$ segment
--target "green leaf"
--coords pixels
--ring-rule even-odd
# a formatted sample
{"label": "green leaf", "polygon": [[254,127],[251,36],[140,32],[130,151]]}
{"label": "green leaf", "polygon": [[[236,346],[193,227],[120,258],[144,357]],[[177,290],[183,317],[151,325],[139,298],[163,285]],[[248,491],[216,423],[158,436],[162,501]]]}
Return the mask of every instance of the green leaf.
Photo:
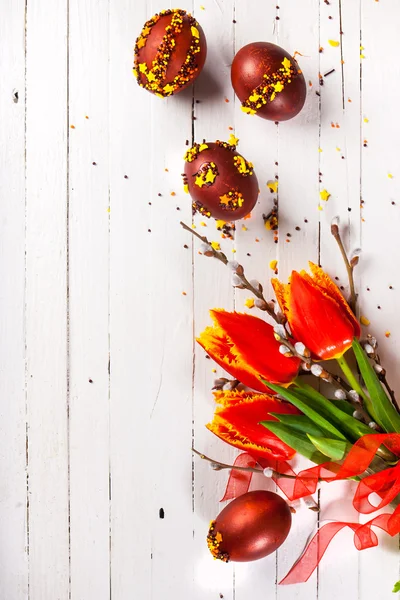
{"label": "green leaf", "polygon": [[302,384],[300,389],[296,390],[298,394],[302,395],[305,400],[316,410],[323,416],[335,425],[340,428],[350,441],[355,441],[364,435],[371,433],[371,429],[365,424],[339,409],[335,404],[328,400],[319,392],[307,384]]}
{"label": "green leaf", "polygon": [[387,395],[382,386],[377,375],[372,367],[366,354],[357,339],[354,339],[352,345],[360,371],[369,394],[368,402],[365,401],[365,408],[376,422],[379,425],[387,432],[400,432],[400,417]]}
{"label": "green leaf", "polygon": [[350,447],[345,441],[313,436],[314,435],[307,434],[308,437],[317,450],[328,457],[332,459],[337,461],[343,459],[343,458]]}
{"label": "green leaf", "polygon": [[393,588],[392,592],[395,593],[399,592],[400,590],[400,580],[397,582],[396,582]]}
{"label": "green leaf", "polygon": [[333,438],[345,440],[346,439],[342,432],[328,420],[321,415],[320,411],[316,410],[306,401],[294,390],[288,389],[266,382],[269,388],[277,392],[300,410],[307,416],[330,437]]}
{"label": "green leaf", "polygon": [[280,422],[268,421],[262,421],[261,424],[275,434],[278,438],[300,454],[318,465],[326,462],[326,456],[316,450],[314,446],[307,437],[306,435],[291,429],[290,427]]}
{"label": "green leaf", "polygon": [[288,426],[293,430],[306,434],[310,433],[311,435],[322,436],[324,435],[324,431],[316,425],[311,419],[304,415],[295,415],[275,413],[269,413],[274,417],[284,424]]}
{"label": "green leaf", "polygon": [[332,404],[342,411],[351,416],[352,416],[355,410],[355,409],[348,401],[344,400],[340,400],[332,399],[334,400],[330,400],[331,404]]}

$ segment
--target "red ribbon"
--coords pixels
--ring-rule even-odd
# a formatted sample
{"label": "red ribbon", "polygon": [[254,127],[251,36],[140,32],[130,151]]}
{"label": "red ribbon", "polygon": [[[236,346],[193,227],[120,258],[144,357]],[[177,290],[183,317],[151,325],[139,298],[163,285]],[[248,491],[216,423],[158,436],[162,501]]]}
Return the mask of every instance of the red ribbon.
{"label": "red ribbon", "polygon": [[[370,434],[362,437],[353,445],[343,463],[328,462],[302,471],[296,475],[288,463],[274,460],[256,459],[263,468],[270,467],[277,473],[272,478],[290,501],[311,495],[316,491],[319,481],[331,482],[361,475],[368,469],[375,458],[379,447],[383,445],[395,455],[400,457],[400,434]],[[359,551],[379,544],[372,527],[377,526],[392,536],[400,533],[400,505],[392,512],[379,515],[362,526],[358,523],[334,522],[323,525],[312,539],[299,559],[280,583],[285,584],[299,583],[307,581],[319,563],[334,536],[346,526],[354,530],[354,544]],[[364,477],[358,484],[353,500],[353,505],[359,513],[369,514],[388,505],[400,492],[400,463],[394,466]],[[232,470],[223,500],[233,498],[248,491],[251,479],[251,473]],[[242,454],[234,461],[250,467],[251,460],[255,461],[249,454]],[[378,505],[373,505],[368,497],[375,492],[381,499]],[[278,474],[287,474],[294,478],[281,478]],[[240,485],[238,479],[241,473]]]}

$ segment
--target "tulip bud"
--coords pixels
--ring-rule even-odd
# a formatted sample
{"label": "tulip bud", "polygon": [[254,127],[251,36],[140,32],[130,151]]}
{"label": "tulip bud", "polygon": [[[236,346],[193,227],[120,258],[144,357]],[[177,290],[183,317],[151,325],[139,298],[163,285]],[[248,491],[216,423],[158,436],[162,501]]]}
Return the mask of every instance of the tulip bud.
{"label": "tulip bud", "polygon": [[354,390],[350,390],[348,393],[349,397],[355,402],[359,403],[360,402],[360,398],[358,393]]}
{"label": "tulip bud", "polygon": [[346,400],[346,395],[345,391],[341,389],[337,389],[334,394],[335,398],[339,400]]}
{"label": "tulip bud", "polygon": [[352,252],[349,259],[351,267],[353,267],[353,268],[358,264],[361,252],[361,248],[357,248],[352,251]]}

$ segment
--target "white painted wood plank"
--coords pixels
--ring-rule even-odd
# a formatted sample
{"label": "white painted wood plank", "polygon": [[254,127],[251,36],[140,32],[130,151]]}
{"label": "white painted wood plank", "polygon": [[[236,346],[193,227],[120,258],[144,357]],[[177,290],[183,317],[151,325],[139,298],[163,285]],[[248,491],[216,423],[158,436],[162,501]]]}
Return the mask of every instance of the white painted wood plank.
{"label": "white painted wood plank", "polygon": [[26,477],[25,372],[24,308],[25,264],[25,49],[25,2],[6,1],[2,6],[7,18],[0,21],[0,124],[0,269],[2,284],[0,294],[0,393],[1,400],[0,421],[0,470],[1,474],[0,509],[0,597],[25,600],[28,593],[28,568],[26,546],[26,508],[27,500]]}
{"label": "white painted wood plank", "polygon": [[152,97],[138,86],[132,74],[134,41],[146,20],[151,16],[149,7],[143,2],[135,4],[128,0],[121,1],[110,5],[110,288],[110,331],[111,381],[110,428],[111,502],[111,593],[113,600],[124,600],[131,597],[151,600],[151,516],[156,519],[151,501],[151,483],[165,467],[160,462],[160,457],[152,457],[156,442],[149,438],[149,423],[152,398],[149,391],[151,377],[159,377],[156,368],[151,372],[152,358],[150,342],[151,311],[150,294],[152,287],[158,285],[156,266],[150,267],[150,242],[154,239],[148,231],[151,227],[150,212],[158,199],[150,188],[152,160],[150,144]]}
{"label": "white painted wood plank", "polygon": [[38,0],[28,4],[27,23],[27,151],[26,298],[27,403],[28,437],[29,514],[29,591],[31,600],[47,598],[67,599],[69,594],[68,484],[67,366],[67,186],[67,1],[59,0],[49,3]]}
{"label": "white painted wood plank", "polygon": [[[362,235],[363,255],[362,259],[360,304],[363,313],[372,322],[368,330],[378,337],[382,360],[398,398],[400,382],[398,359],[400,335],[399,322],[397,317],[400,283],[398,268],[399,252],[397,243],[400,220],[398,201],[400,190],[400,176],[398,161],[400,128],[397,116],[398,64],[390,60],[396,50],[396,34],[400,19],[399,5],[391,0],[384,3],[378,2],[361,3],[362,27],[361,45],[365,48],[360,52],[366,57],[362,61],[362,141],[367,140],[367,147],[362,149],[362,197],[365,202],[362,212]],[[398,537],[380,536],[380,544],[378,548],[362,552],[359,557],[360,581],[360,600],[369,600],[379,595],[383,600],[389,600],[393,583],[399,579],[399,562]],[[385,331],[390,331],[390,338],[385,337]],[[376,90],[382,90],[377,100]]]}
{"label": "white painted wood plank", "polygon": [[[279,278],[286,280],[293,269],[300,270],[308,267],[308,260],[318,262],[319,228],[316,203],[318,190],[319,157],[318,148],[319,122],[319,106],[318,97],[315,93],[318,86],[315,75],[318,71],[319,55],[318,25],[319,9],[317,0],[309,0],[298,3],[292,0],[279,3],[277,30],[277,43],[295,56],[296,51],[305,56],[296,56],[305,78],[308,92],[305,106],[299,115],[292,120],[279,124],[278,133],[279,139],[277,172],[279,176],[279,221],[278,266]],[[278,582],[287,573],[300,554],[309,535],[317,523],[318,515],[302,505],[294,516],[292,528],[288,540],[278,551]],[[295,586],[278,586],[277,593],[279,600],[307,599],[318,595],[318,581],[315,574],[307,583]],[[296,472],[311,465],[308,461],[299,456],[296,460]]]}
{"label": "white painted wood plank", "polygon": [[[266,297],[271,297],[269,262],[277,256],[277,247],[274,243],[273,232],[265,230],[262,215],[268,213],[273,205],[273,196],[267,187],[267,181],[274,179],[276,168],[278,140],[276,127],[274,123],[243,114],[239,100],[235,97],[235,132],[240,141],[239,150],[245,158],[253,163],[259,184],[260,194],[259,199],[248,220],[243,220],[238,223],[236,235],[237,259],[244,266],[247,277],[261,282],[265,290]],[[248,5],[237,0],[235,14],[235,53],[246,44],[257,41],[276,41],[275,31],[276,3],[256,2]],[[259,600],[276,595],[277,555],[273,554],[265,559],[249,564],[236,564],[235,569],[235,590],[237,600],[246,600],[251,585],[253,600]],[[246,291],[236,290],[236,310],[249,313],[243,302],[252,295]],[[253,489],[259,489],[265,486],[258,476],[252,483]],[[253,307],[251,313],[263,319],[265,314]]]}
{"label": "white painted wood plank", "polygon": [[[185,149],[185,140],[190,138],[192,127],[192,90],[188,89],[169,99],[152,98],[152,119],[151,138],[152,164],[150,192],[152,199],[149,227],[151,231],[150,252],[153,277],[150,282],[149,298],[151,314],[150,343],[150,379],[147,407],[150,417],[149,434],[151,463],[157,466],[157,475],[151,477],[150,487],[152,574],[152,598],[169,597],[180,600],[194,595],[194,571],[192,493],[192,458],[190,450],[192,443],[193,401],[192,381],[193,363],[193,313],[192,258],[191,251],[183,248],[184,244],[190,245],[188,234],[179,227],[179,220],[190,221],[191,205],[183,191],[181,174]],[[150,14],[165,8],[165,2],[158,0],[151,3]],[[190,12],[192,4],[184,1],[180,7]],[[159,509],[164,508],[165,519],[159,519]],[[172,540],[177,540],[177,546],[172,545]]]}
{"label": "white painted wood plank", "polygon": [[[320,190],[327,190],[331,195],[327,202],[317,199],[320,205],[321,231],[320,262],[323,267],[342,289],[347,298],[349,293],[346,271],[340,252],[330,232],[332,217],[339,215],[342,235],[348,251],[360,245],[360,118],[359,35],[360,28],[359,5],[356,1],[351,6],[346,3],[332,2],[328,5],[320,2],[320,44],[323,49],[320,55],[320,72],[323,84],[320,88],[321,98],[320,175]],[[340,533],[332,542],[319,568],[319,594],[321,598],[328,600],[348,594],[351,597],[357,597],[359,588],[358,571],[358,554],[354,547],[352,533],[348,530]],[[321,521],[329,519],[358,522],[358,515],[352,506],[351,499],[354,494],[354,488],[346,483],[338,483],[321,487]],[[333,558],[338,565],[338,570],[330,568]],[[337,47],[330,44],[329,40],[341,43]]]}
{"label": "white painted wood plank", "polygon": [[110,596],[109,501],[109,165],[109,135],[108,131],[109,111],[109,46],[108,42],[109,22],[109,0],[91,0],[84,2],[69,0],[69,119],[70,129],[69,152],[69,281],[70,403],[70,513],[71,535],[71,598],[92,598],[107,600]]}
{"label": "white painted wood plank", "polygon": [[[230,67],[234,51],[233,37],[234,33],[234,0],[228,0],[223,3],[211,2],[203,3],[199,1],[195,3],[195,14],[207,36],[208,54],[205,68],[195,85],[194,92],[195,103],[194,140],[199,143],[203,141],[228,140],[234,126],[234,96],[230,81]],[[195,456],[194,463],[195,494],[194,499],[194,531],[195,599],[201,599],[206,595],[218,598],[220,593],[228,600],[234,598],[234,566],[215,562],[205,545],[209,523],[225,506],[218,501],[224,496],[228,473],[212,471],[207,463]],[[196,448],[210,456],[231,464],[237,454],[234,449],[225,444],[204,427],[212,420],[215,404],[211,390],[215,379],[227,374],[211,360],[207,360],[203,349],[196,344],[195,352],[194,407],[194,443]],[[193,242],[194,270],[194,334],[198,335],[211,323],[209,309],[220,306],[232,311],[234,304],[234,295],[231,283],[231,272],[219,262],[198,254],[199,243],[197,239]],[[234,241],[221,238],[221,232],[216,230],[215,220],[196,215],[194,221],[197,233],[207,236],[210,241],[217,241],[228,257],[234,259]],[[186,195],[185,202],[190,201]]]}

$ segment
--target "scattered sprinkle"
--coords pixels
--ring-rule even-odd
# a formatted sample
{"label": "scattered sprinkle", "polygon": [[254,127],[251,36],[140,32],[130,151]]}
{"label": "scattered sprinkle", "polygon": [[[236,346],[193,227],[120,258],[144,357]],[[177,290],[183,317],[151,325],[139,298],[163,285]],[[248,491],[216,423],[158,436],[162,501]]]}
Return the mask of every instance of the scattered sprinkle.
{"label": "scattered sprinkle", "polygon": [[110,207],[108,207],[107,210],[108,213],[110,213]]}
{"label": "scattered sprinkle", "polygon": [[364,119],[364,123],[368,123],[369,121],[369,120],[366,116]]}
{"label": "scattered sprinkle", "polygon": [[320,192],[320,196],[321,200],[326,201],[328,201],[331,195],[326,189],[325,189]]}
{"label": "scattered sprinkle", "polygon": [[267,182],[267,187],[270,189],[271,193],[276,193],[278,189],[278,181],[273,181],[271,180]]}
{"label": "scattered sprinkle", "polygon": [[70,125],[71,130],[72,129],[75,129],[75,125]]}
{"label": "scattered sprinkle", "polygon": [[228,139],[228,144],[232,146],[237,146],[239,142],[239,138],[235,137],[235,135],[234,134],[230,134],[229,141]]}
{"label": "scattered sprinkle", "polygon": [[85,119],[89,119],[89,115],[88,117],[86,114]]}
{"label": "scattered sprinkle", "polygon": [[386,331],[385,333],[385,337],[388,338],[390,337],[391,333],[390,331]]}
{"label": "scattered sprinkle", "polygon": [[236,253],[236,249],[232,249],[232,253]]}
{"label": "scattered sprinkle", "polygon": [[340,42],[338,41],[332,40],[328,40],[328,42],[332,47],[336,47],[340,46]]}
{"label": "scattered sprinkle", "polygon": [[207,226],[205,222],[200,222],[200,225],[204,227],[206,227]]}
{"label": "scattered sprinkle", "polygon": [[188,294],[184,291],[183,290],[182,295],[186,296]]}
{"label": "scattered sprinkle", "polygon": [[270,269],[274,271],[275,271],[276,267],[277,267],[278,261],[276,260],[271,260],[269,264]]}
{"label": "scattered sprinkle", "polygon": [[176,194],[173,190],[170,195],[172,196],[176,196]]}
{"label": "scattered sprinkle", "polygon": [[245,306],[250,309],[254,307],[255,303],[254,299],[253,298],[249,298],[245,300]]}
{"label": "scattered sprinkle", "polygon": [[360,319],[361,324],[365,326],[369,326],[370,324],[370,320],[364,316],[361,316]]}
{"label": "scattered sprinkle", "polygon": [[322,153],[323,152],[322,148],[319,147],[318,150],[318,152]]}
{"label": "scattered sprinkle", "polygon": [[163,169],[166,171],[164,172],[169,172],[169,169],[167,168]]}
{"label": "scattered sprinkle", "polygon": [[216,373],[217,371],[214,367],[212,370],[213,373]]}
{"label": "scattered sprinkle", "polygon": [[200,5],[200,9],[203,10],[205,10],[205,7],[202,5]]}
{"label": "scattered sprinkle", "polygon": [[242,231],[246,231],[249,229],[244,225],[242,225]]}
{"label": "scattered sprinkle", "polygon": [[225,98],[225,102],[228,103],[231,101],[226,97]]}
{"label": "scattered sprinkle", "polygon": [[212,248],[217,251],[219,251],[221,248],[219,242],[212,241],[211,244]]}
{"label": "scattered sprinkle", "polygon": [[323,211],[323,207],[320,205],[318,205],[318,209],[319,211]]}
{"label": "scattered sprinkle", "polygon": [[391,179],[393,179],[394,176],[390,173],[388,173],[388,177]]}
{"label": "scattered sprinkle", "polygon": [[340,152],[342,150],[338,147],[336,147],[336,151]]}

